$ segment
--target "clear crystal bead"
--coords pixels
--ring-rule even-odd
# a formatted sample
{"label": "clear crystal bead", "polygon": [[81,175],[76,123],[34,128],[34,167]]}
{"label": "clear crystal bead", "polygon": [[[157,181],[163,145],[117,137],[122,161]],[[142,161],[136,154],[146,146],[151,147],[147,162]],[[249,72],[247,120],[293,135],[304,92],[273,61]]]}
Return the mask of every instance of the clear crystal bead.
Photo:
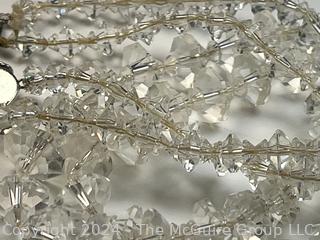
{"label": "clear crystal bead", "polygon": [[136,64],[140,61],[147,57],[148,54],[146,50],[138,43],[135,43],[124,47],[123,51],[123,55],[122,66],[127,67],[125,66],[130,66]]}
{"label": "clear crystal bead", "polygon": [[186,171],[190,173],[191,172],[194,170],[195,164],[192,160],[185,160],[183,164],[184,167]]}
{"label": "clear crystal bead", "polygon": [[222,217],[220,212],[216,209],[211,201],[207,199],[203,199],[195,203],[193,209],[193,218],[198,225],[209,224],[207,223],[215,224],[222,220],[221,217]]}
{"label": "clear crystal bead", "polygon": [[47,207],[49,203],[49,196],[46,187],[38,182],[34,180],[24,179],[20,179],[16,176],[7,176],[1,181],[0,186],[0,190],[1,200],[0,204],[2,211],[1,218],[8,224],[15,226],[22,226],[28,223],[28,218],[37,212]]}
{"label": "clear crystal bead", "polygon": [[171,49],[170,52],[171,55],[176,58],[179,58],[187,56],[194,56],[197,54],[198,54],[203,51],[203,49],[200,44],[196,41],[192,35],[188,34],[183,34],[183,35],[175,37],[172,43]]}
{"label": "clear crystal bead", "polygon": [[306,110],[307,114],[315,114],[320,111],[320,103],[318,95],[315,93],[311,93],[307,98],[305,101],[306,105]]}
{"label": "clear crystal bead", "polygon": [[243,149],[242,142],[235,136],[231,134],[227,136],[227,137],[222,143],[222,147],[221,162],[222,160],[224,166],[228,169],[229,172],[237,172],[243,163],[242,150]]}
{"label": "clear crystal bead", "polygon": [[[280,150],[287,146],[287,147],[291,146],[291,144],[288,138],[283,131],[279,130],[277,130],[270,139],[269,142],[269,148],[276,151]],[[271,163],[270,167],[277,171],[281,171],[282,169],[286,168],[289,163],[290,163],[291,159],[290,155],[286,154],[280,154],[274,153],[276,154],[270,154],[268,157]]]}

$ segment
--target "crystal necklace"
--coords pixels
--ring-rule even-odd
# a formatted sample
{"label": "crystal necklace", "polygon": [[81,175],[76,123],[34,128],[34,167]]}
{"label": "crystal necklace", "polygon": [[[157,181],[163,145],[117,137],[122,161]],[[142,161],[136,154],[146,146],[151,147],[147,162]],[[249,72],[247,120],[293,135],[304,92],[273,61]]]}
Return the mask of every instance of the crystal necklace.
{"label": "crystal necklace", "polygon": [[[153,1],[143,0],[126,1],[80,0],[36,2],[24,0],[14,3],[11,14],[0,14],[0,47],[20,51],[24,57],[31,61],[39,54],[60,54],[63,58],[63,64],[51,64],[47,68],[31,65],[26,67],[22,77],[18,78],[8,64],[0,62],[0,131],[6,170],[0,185],[0,218],[7,236],[17,236],[23,239],[190,239],[269,239],[268,229],[287,224],[294,220],[299,211],[299,202],[310,199],[319,187],[319,116],[320,97],[317,84],[319,74],[318,43],[320,31],[318,14],[305,4],[298,4],[290,0]],[[200,164],[211,163],[218,175],[240,172],[247,177],[253,189],[230,195],[221,209],[217,209],[209,199],[201,200],[194,204],[194,219],[180,225],[170,223],[156,210],[133,205],[124,217],[108,215],[108,201],[111,192],[112,170],[118,164],[139,165],[164,153],[182,164],[189,174]],[[270,95],[273,79],[281,82],[295,92],[307,92],[306,111],[314,125],[310,132],[311,137],[306,143],[297,138],[289,140],[283,131],[277,130],[270,139],[255,144],[231,134],[221,141],[211,142],[200,133],[203,125],[215,126],[225,119],[232,101],[237,97],[256,108],[266,103]],[[149,50],[160,31],[174,31],[177,36],[173,40],[168,56],[162,59],[154,56]],[[41,25],[47,19],[53,19],[61,31],[47,34]],[[204,31],[208,39],[206,45],[200,44],[194,34],[196,30]],[[95,59],[81,65],[73,64],[76,57],[83,59],[91,53]],[[90,24],[90,34],[77,33],[76,27]],[[249,11],[249,17],[243,19],[242,14]],[[73,28],[64,23],[69,19]]]}

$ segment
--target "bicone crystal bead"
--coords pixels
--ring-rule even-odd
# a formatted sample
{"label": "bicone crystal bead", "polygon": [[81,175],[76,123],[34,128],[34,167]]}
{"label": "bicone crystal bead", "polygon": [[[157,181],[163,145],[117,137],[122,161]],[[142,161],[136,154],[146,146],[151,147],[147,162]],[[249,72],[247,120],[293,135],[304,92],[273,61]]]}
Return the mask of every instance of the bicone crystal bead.
{"label": "bicone crystal bead", "polygon": [[248,223],[252,222],[256,224],[263,222],[265,217],[266,207],[262,199],[253,193],[249,191],[239,192],[241,193],[232,194],[227,197],[226,201],[225,201],[223,209],[226,217],[229,221],[235,219],[240,222],[244,223]]}
{"label": "bicone crystal bead", "polygon": [[277,10],[277,16],[281,24],[286,26],[295,27],[301,27],[301,26],[303,23],[303,21],[299,21],[303,16],[301,13],[296,11],[292,11],[281,4],[276,6]]}
{"label": "bicone crystal bead", "polygon": [[254,20],[253,18],[254,23],[259,24],[263,34],[267,34],[273,31],[274,29],[278,24],[277,20],[271,11],[267,10],[263,10],[254,14]]}
{"label": "bicone crystal bead", "polygon": [[92,118],[96,116],[100,116],[105,111],[107,107],[106,104],[107,98],[106,94],[104,90],[100,88],[92,88],[94,87],[87,85],[89,84],[78,84],[75,88],[76,94],[79,99],[75,104],[75,108],[77,108],[80,112],[81,110],[82,115],[89,117],[87,118]]}
{"label": "bicone crystal bead", "polygon": [[127,67],[125,66],[130,66],[136,64],[140,61],[144,59],[148,55],[147,51],[143,48],[141,44],[137,43],[135,43],[124,47],[123,51],[123,55],[122,66]]}
{"label": "bicone crystal bead", "polygon": [[306,105],[306,113],[309,114],[318,114],[316,113],[320,112],[320,104],[319,95],[315,92],[314,92],[310,94],[305,101]]}
{"label": "bicone crystal bead", "polygon": [[[284,148],[282,147],[287,147],[291,146],[291,144],[288,138],[283,131],[279,130],[277,130],[270,139],[269,142],[269,146],[271,150],[278,151]],[[271,154],[268,156],[268,160],[269,158],[271,165],[269,166],[275,170],[280,171],[285,168],[289,164],[291,160],[291,156],[287,154],[278,154],[276,151],[275,154]]]}
{"label": "bicone crystal bead", "polygon": [[49,195],[46,187],[40,183],[35,180],[25,179],[20,179],[16,176],[7,176],[1,181],[0,186],[0,191],[1,199],[0,203],[1,209],[1,217],[4,222],[10,225],[15,226],[24,226],[28,225],[28,221],[29,217],[35,214],[36,212],[46,208],[49,204]]}
{"label": "bicone crystal bead", "polygon": [[194,55],[198,54],[203,51],[203,48],[201,46],[195,39],[192,35],[188,34],[183,34],[183,35],[175,37],[172,43],[171,49],[170,52],[171,56],[178,58],[192,56],[196,56]]}
{"label": "bicone crystal bead", "polygon": [[132,142],[125,138],[124,138],[119,141],[119,147],[117,150],[113,152],[113,158],[119,159],[129,165],[134,165],[138,163],[139,161],[139,150],[138,146],[135,146]]}
{"label": "bicone crystal bead", "polygon": [[77,39],[82,39],[85,37],[83,36],[75,33],[73,29],[70,28],[65,26],[61,31],[60,34],[63,36],[65,36],[66,42],[66,43],[62,45],[58,48],[59,52],[64,58],[65,60],[69,60],[78,54],[80,54],[87,46],[88,45],[84,45],[77,42]]}
{"label": "bicone crystal bead", "polygon": [[[239,139],[239,138],[232,134],[229,134],[226,139],[222,142],[221,150],[223,154],[221,156],[221,161],[226,168],[227,168],[229,172],[237,172],[243,163],[243,159],[242,152],[243,147],[242,143]],[[233,152],[234,154],[229,154]]]}
{"label": "bicone crystal bead", "polygon": [[275,226],[279,224],[290,223],[294,220],[296,215],[299,213],[298,198],[295,197],[294,190],[292,187],[288,187],[288,185],[279,178],[271,178],[265,181],[261,182],[258,186],[257,193],[262,199],[264,203],[264,206],[268,208],[268,213],[265,219],[266,223],[272,226]]}
{"label": "bicone crystal bead", "polygon": [[209,199],[204,199],[195,203],[193,207],[193,218],[195,222],[199,225],[206,224],[210,223],[213,224],[217,223],[222,220],[221,217],[221,212],[218,211],[213,204]]}
{"label": "bicone crystal bead", "polygon": [[34,141],[36,138],[36,130],[31,126],[28,124],[24,125],[26,126],[22,126],[19,128],[15,128],[13,129],[5,135],[0,136],[1,140],[2,138],[1,145],[2,153],[6,158],[9,162],[16,162],[21,158],[26,158],[28,154],[28,152],[33,146]]}
{"label": "bicone crystal bead", "polygon": [[192,84],[194,88],[198,89],[203,93],[220,90],[224,81],[229,78],[228,72],[227,72],[217,64],[213,62],[208,62],[208,63],[205,68],[199,71],[194,77],[194,84]]}

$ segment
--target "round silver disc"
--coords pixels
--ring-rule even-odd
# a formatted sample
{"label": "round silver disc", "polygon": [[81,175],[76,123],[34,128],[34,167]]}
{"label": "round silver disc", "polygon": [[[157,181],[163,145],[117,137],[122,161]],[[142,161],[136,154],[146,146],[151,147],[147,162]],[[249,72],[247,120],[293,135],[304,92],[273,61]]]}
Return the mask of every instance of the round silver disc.
{"label": "round silver disc", "polygon": [[10,103],[15,97],[17,95],[18,89],[18,84],[16,79],[12,74],[5,70],[0,68],[0,102],[1,106],[2,104],[6,105]]}

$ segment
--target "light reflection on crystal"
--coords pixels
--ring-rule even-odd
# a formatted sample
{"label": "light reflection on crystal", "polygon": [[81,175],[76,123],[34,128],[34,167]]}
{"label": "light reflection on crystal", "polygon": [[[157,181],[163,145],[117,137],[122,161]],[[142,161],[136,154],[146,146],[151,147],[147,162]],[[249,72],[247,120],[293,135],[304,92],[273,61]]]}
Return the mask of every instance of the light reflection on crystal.
{"label": "light reflection on crystal", "polygon": [[[53,44],[47,48],[60,52],[67,61],[83,53],[88,46],[108,57],[116,57],[121,66],[105,65],[98,71],[92,71],[94,64],[78,69],[63,66],[51,67],[45,70],[32,66],[25,70],[23,82],[27,92],[40,95],[47,90],[51,92],[40,109],[35,103],[15,102],[1,116],[0,128],[3,154],[13,163],[20,162],[22,169],[27,169],[34,181],[40,181],[48,190],[49,200],[68,208],[68,214],[78,221],[105,222],[104,216],[98,214],[110,196],[109,176],[115,162],[120,161],[130,165],[142,163],[164,152],[168,153],[181,163],[187,172],[192,172],[198,163],[207,161],[212,162],[218,175],[242,171],[248,178],[255,192],[246,191],[228,197],[222,212],[216,210],[210,201],[200,201],[195,207],[196,214],[203,223],[225,223],[232,220],[247,221],[248,226],[257,224],[274,225],[290,221],[298,211],[296,202],[311,198],[313,194],[319,187],[312,181],[304,181],[301,176],[312,179],[318,177],[318,157],[313,151],[318,151],[319,145],[315,140],[304,144],[298,139],[289,140],[280,129],[269,139],[255,146],[247,141],[241,142],[235,135],[228,135],[224,141],[212,144],[198,135],[197,131],[204,125],[211,125],[224,120],[234,97],[240,97],[254,106],[265,104],[270,94],[271,80],[277,78],[297,92],[313,87],[313,76],[318,74],[317,64],[314,60],[317,55],[313,30],[317,30],[318,22],[311,10],[309,17],[302,12],[290,10],[305,7],[287,1],[282,4],[266,3],[251,4],[235,3],[225,4],[218,1],[212,4],[200,3],[195,6],[187,3],[125,7],[107,6],[108,2],[80,7],[59,7],[45,10],[47,14],[54,13],[59,20],[75,10],[85,15],[86,19],[109,32],[90,32],[88,36],[77,34],[73,28],[66,27],[58,34],[45,38],[31,27],[40,15],[36,11],[25,14],[26,26],[20,26],[22,22],[15,18],[10,23],[11,27],[19,33],[17,48],[27,58],[46,49],[47,40]],[[129,239],[138,237],[135,222],[146,222],[154,227],[163,226],[167,229],[169,224],[159,212],[154,209],[145,211],[135,206],[128,212],[131,219],[119,220],[125,223],[121,233],[113,239]],[[143,46],[152,44],[155,34],[163,29],[174,29],[178,35],[174,39],[168,56],[162,61],[152,56]],[[9,221],[24,222],[20,213],[20,194],[25,183],[14,183],[11,192],[11,202],[16,209],[4,218]],[[306,100],[307,112],[314,117],[313,136],[318,137],[319,95],[316,87]],[[251,7],[253,19],[231,25],[230,19],[221,16],[234,16],[246,6]],[[212,40],[205,49],[191,33],[197,27],[204,28]],[[192,20],[170,22],[176,16],[182,18],[187,13],[206,17],[206,21]],[[140,31],[150,19],[167,22]],[[54,136],[53,142],[41,138],[41,131],[50,131]],[[117,44],[127,44],[128,39],[132,42],[121,50],[121,56],[117,56]],[[115,21],[101,20],[104,11],[111,14]],[[27,42],[35,38],[46,44],[37,46]],[[33,1],[21,1],[20,5],[27,9]],[[16,4],[13,15],[19,16],[19,8]],[[70,2],[50,0],[50,4],[66,3]],[[37,113],[42,111],[49,116],[40,118]],[[260,239],[248,232],[248,239]],[[293,65],[303,66],[307,71],[301,71]],[[220,20],[223,26],[208,23]],[[63,45],[55,44],[64,39],[68,40]],[[215,17],[208,21],[209,13]],[[113,32],[116,37],[106,37]],[[282,69],[275,62],[287,67]],[[261,44],[261,39],[269,44]],[[59,116],[53,120],[50,116]],[[26,119],[26,125],[20,123]]]}

